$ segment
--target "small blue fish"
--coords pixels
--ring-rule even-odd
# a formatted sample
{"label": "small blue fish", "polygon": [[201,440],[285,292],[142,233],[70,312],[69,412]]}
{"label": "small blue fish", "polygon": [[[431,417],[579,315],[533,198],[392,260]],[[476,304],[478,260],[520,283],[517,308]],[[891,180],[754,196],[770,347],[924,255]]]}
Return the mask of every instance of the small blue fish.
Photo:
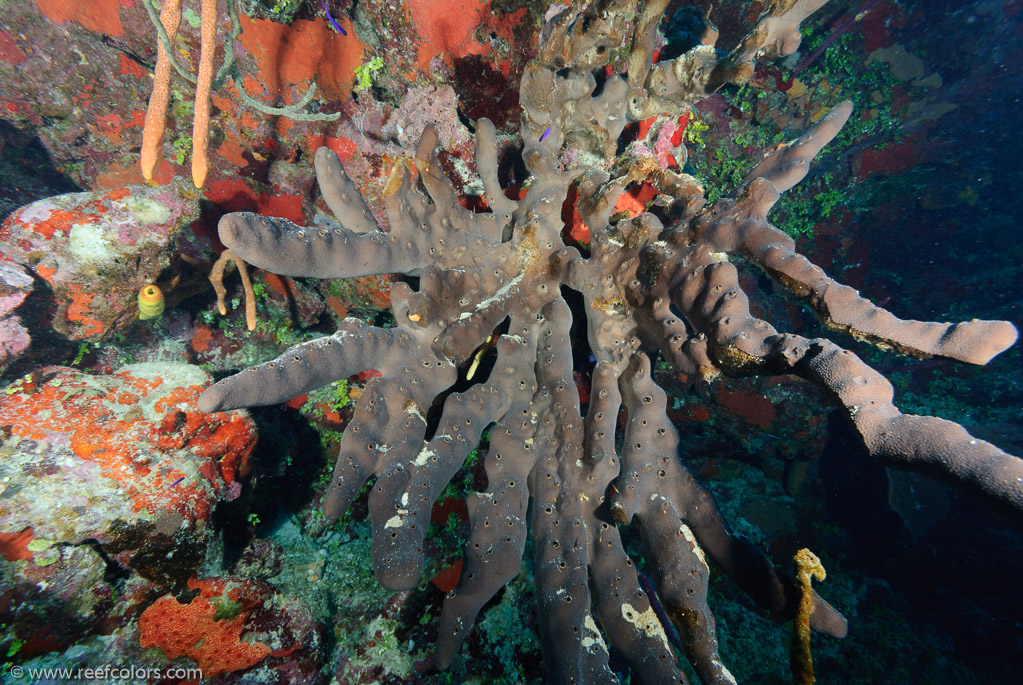
{"label": "small blue fish", "polygon": [[542,135],[539,140],[540,142],[544,142],[551,132],[552,128],[551,126],[548,126],[544,133]]}
{"label": "small blue fish", "polygon": [[185,478],[184,476],[177,480],[168,487],[172,488],[177,485],[182,482]]}
{"label": "small blue fish", "polygon": [[346,30],[334,19],[330,13],[324,0],[320,0],[320,3],[324,10],[326,14],[328,20],[338,33],[339,33],[343,36],[347,36]]}

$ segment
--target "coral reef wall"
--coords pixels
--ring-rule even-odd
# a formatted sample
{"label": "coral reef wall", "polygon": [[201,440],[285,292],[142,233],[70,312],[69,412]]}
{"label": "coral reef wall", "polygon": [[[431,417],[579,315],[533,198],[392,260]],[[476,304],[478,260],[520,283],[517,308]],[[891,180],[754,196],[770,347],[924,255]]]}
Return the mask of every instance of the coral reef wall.
{"label": "coral reef wall", "polygon": [[[700,483],[695,504],[719,511],[731,544],[759,570],[777,568],[783,588],[795,550],[808,546],[824,560],[825,632],[842,633],[839,611],[852,626],[844,641],[815,632],[810,646],[821,682],[1008,682],[1019,668],[1021,595],[1011,582],[1023,572],[1019,530],[970,497],[872,458],[836,397],[790,374],[703,380],[709,366],[743,375],[741,358],[670,353],[672,336],[716,338],[719,313],[684,295],[669,310],[690,325],[661,334],[648,276],[675,258],[650,248],[635,266],[618,257],[658,233],[678,253],[670,231],[707,206],[740,209],[764,178],[783,192],[765,218],[793,240],[792,250],[897,317],[936,321],[1020,321],[1019,144],[1012,113],[1022,80],[1020,1],[719,2],[713,3],[648,2],[647,13],[589,17],[593,52],[581,54],[545,2],[237,2],[239,34],[214,52],[217,65],[233,54],[233,73],[213,93],[208,176],[201,191],[190,186],[194,85],[172,74],[166,131],[152,186],[143,186],[138,158],[158,39],[142,2],[34,0],[6,6],[0,24],[0,214],[0,396],[0,648],[3,669],[118,665],[200,668],[217,682],[565,682],[581,662],[585,680],[609,677],[754,682],[789,677],[788,629],[770,619],[795,613],[790,588],[774,606],[745,579],[707,571],[692,548],[629,497],[629,476],[676,507],[693,504],[659,482]],[[950,419],[1005,452],[1022,453],[1023,360],[1015,347],[980,367],[940,358],[915,360],[887,332],[860,340],[820,325],[811,305],[781,293],[795,281],[751,250],[713,267],[771,330],[835,341],[890,379],[901,412]],[[271,361],[296,344],[316,350],[333,338],[349,355],[323,389],[324,367],[311,367],[308,384],[250,383],[265,408],[205,415],[216,403],[198,390],[214,379]],[[206,277],[225,245],[265,223],[293,232],[308,225],[307,239],[364,245],[340,271],[326,251],[292,254],[259,248],[247,293],[229,268],[223,318]],[[361,468],[388,485],[384,497],[331,477],[337,456],[424,438],[444,472],[424,480],[429,502],[404,505],[398,452],[380,450]],[[695,95],[673,110],[674,75],[654,67],[646,100],[612,124],[626,93],[615,76],[642,68],[637,55],[718,65],[713,79],[684,85]],[[810,134],[831,138],[827,148],[792,146],[809,174],[785,190],[777,167],[751,172],[773,147]],[[187,72],[199,62],[200,3],[186,1],[174,53]],[[431,222],[411,247],[373,244],[376,224],[403,235],[395,214]],[[139,289],[159,285],[166,306],[158,319],[137,319]],[[622,477],[570,467],[602,452],[623,462]],[[523,407],[544,427],[530,435],[495,431]],[[553,79],[594,71],[553,96],[531,61],[555,66]],[[695,627],[680,619],[671,588],[697,591]],[[528,438],[560,468],[537,471],[516,446]],[[423,359],[432,361],[408,395],[397,392],[394,379]],[[620,195],[601,205],[608,177],[572,178],[583,167],[619,176]],[[674,554],[702,577],[692,586],[665,576]],[[634,54],[617,39],[646,24],[657,36]],[[271,114],[246,104],[239,89],[263,107],[299,107],[312,121]],[[604,595],[600,578],[631,578],[626,601]],[[718,256],[730,237],[706,220],[698,229]],[[454,273],[473,260],[500,272],[476,282]],[[765,9],[780,15],[799,13],[747,39]],[[573,660],[601,641],[612,647],[610,660]],[[222,42],[232,26],[227,3],[213,4]],[[597,537],[564,535],[559,528],[577,520]],[[258,325],[248,332],[241,303],[254,301]],[[634,330],[618,325],[624,305],[637,311]],[[578,551],[611,542],[614,558]],[[731,57],[698,48],[714,36]],[[557,510],[559,525],[545,525],[544,504]],[[1003,348],[1006,328],[982,336]],[[705,518],[681,512],[697,534]],[[674,635],[667,613],[690,629]],[[406,539],[413,511],[422,526]],[[715,568],[714,545],[699,539]]]}

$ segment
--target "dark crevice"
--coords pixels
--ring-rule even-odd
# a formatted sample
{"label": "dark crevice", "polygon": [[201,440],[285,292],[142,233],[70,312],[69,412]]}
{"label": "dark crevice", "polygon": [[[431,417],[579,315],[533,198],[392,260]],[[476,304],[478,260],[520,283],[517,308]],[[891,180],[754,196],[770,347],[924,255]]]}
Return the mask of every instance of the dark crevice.
{"label": "dark crevice", "polygon": [[33,129],[20,129],[6,121],[0,121],[0,220],[4,219],[16,209],[39,199],[66,193],[84,191],[78,185],[60,171],[40,138]]}
{"label": "dark crevice", "polygon": [[580,410],[584,416],[588,403],[588,396],[589,390],[592,386],[592,373],[596,362],[594,353],[589,344],[587,329],[586,303],[582,295],[578,292],[566,286],[561,286],[561,293],[562,297],[568,305],[572,316],[572,324],[570,330],[570,337],[573,361],[572,366],[576,384],[580,391]]}
{"label": "dark crevice", "polygon": [[599,97],[602,93],[608,78],[608,76],[605,69],[601,68],[591,72],[596,82],[596,85],[594,89],[591,93],[591,97],[595,98]]}
{"label": "dark crevice", "polygon": [[86,546],[92,548],[94,552],[98,555],[105,565],[104,576],[104,581],[114,584],[131,576],[132,570],[123,566],[108,555],[99,541],[93,538],[89,538],[84,540],[76,546]]}
{"label": "dark crevice", "polygon": [[458,366],[458,377],[455,383],[446,390],[437,396],[427,413],[426,419],[427,425],[425,439],[428,443],[432,439],[438,427],[446,399],[453,393],[463,393],[475,385],[483,385],[487,383],[497,358],[497,348],[495,343],[499,336],[505,334],[509,329],[511,317],[507,317],[494,328],[490,336],[463,362]]}
{"label": "dark crevice", "polygon": [[684,323],[687,335],[691,337],[696,334],[695,327],[689,319],[678,310],[674,303],[670,303],[669,306],[669,310],[671,314]]}
{"label": "dark crevice", "polygon": [[456,107],[456,113],[460,122],[468,129],[471,134],[475,135],[476,131],[475,124],[465,113],[461,107]]}

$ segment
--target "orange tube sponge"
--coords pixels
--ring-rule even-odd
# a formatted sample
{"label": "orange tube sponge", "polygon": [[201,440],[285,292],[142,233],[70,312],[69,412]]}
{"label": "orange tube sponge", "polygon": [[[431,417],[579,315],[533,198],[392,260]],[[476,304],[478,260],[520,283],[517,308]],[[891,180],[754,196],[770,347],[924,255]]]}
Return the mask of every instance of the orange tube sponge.
{"label": "orange tube sponge", "polygon": [[197,189],[203,186],[208,170],[207,156],[209,139],[210,95],[214,72],[214,62],[216,34],[217,4],[215,0],[201,0],[200,58],[196,88],[193,129],[192,179]]}
{"label": "orange tube sponge", "polygon": [[[162,44],[159,40],[157,46],[158,54],[154,74],[154,85],[145,118],[140,159],[143,176],[147,180],[151,180],[160,155],[160,151],[166,124],[166,112],[168,102],[171,64]],[[181,0],[165,0],[160,16],[160,20],[171,42],[175,39],[181,17]]]}

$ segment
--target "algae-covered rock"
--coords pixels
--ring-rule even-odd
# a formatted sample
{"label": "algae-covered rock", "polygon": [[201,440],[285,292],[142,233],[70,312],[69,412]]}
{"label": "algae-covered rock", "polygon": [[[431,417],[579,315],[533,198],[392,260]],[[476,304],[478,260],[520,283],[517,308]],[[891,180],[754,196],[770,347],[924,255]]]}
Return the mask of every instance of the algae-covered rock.
{"label": "algae-covered rock", "polygon": [[162,271],[170,265],[171,257],[181,250],[179,239],[188,240],[179,232],[198,218],[198,194],[190,184],[180,179],[161,187],[134,186],[92,193],[73,193],[39,200],[16,211],[0,225],[0,255],[23,265],[51,285],[56,309],[52,324],[56,331],[73,340],[101,338],[115,328],[133,320],[138,314],[138,291],[145,284],[155,282]]}
{"label": "algae-covered rock", "polygon": [[256,436],[253,421],[242,413],[203,414],[194,408],[198,391],[210,381],[204,371],[186,364],[138,364],[122,368],[109,375],[95,376],[65,367],[46,367],[9,385],[0,397],[0,550],[6,561],[0,587],[0,622],[8,625],[5,642],[34,640],[35,631],[48,624],[50,637],[30,643],[35,652],[50,651],[82,639],[115,610],[114,586],[141,579],[146,586],[121,595],[114,616],[129,616],[142,609],[139,604],[167,591],[182,592],[204,559],[214,554],[217,541],[209,516],[217,502],[238,496]]}

